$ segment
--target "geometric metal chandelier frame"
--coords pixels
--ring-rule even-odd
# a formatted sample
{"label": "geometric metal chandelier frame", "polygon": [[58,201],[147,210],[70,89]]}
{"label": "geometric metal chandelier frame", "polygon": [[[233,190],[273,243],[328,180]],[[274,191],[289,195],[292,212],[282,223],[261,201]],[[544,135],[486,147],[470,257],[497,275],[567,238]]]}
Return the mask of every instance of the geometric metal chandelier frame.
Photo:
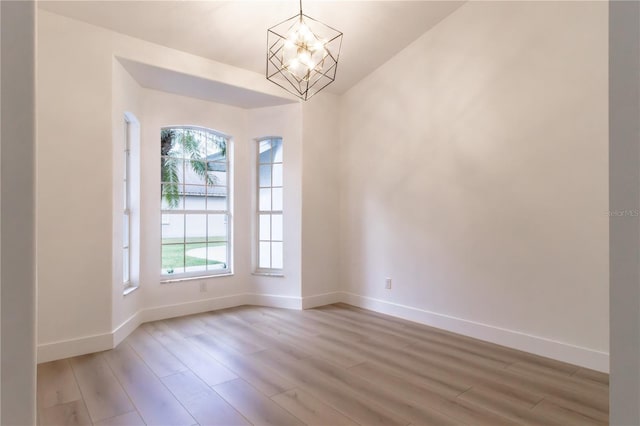
{"label": "geometric metal chandelier frame", "polygon": [[302,11],[302,1],[300,0],[300,10],[298,14],[275,25],[267,30],[267,57],[266,78],[291,93],[304,100],[308,100],[335,80],[341,47],[343,33],[321,22],[306,15]]}

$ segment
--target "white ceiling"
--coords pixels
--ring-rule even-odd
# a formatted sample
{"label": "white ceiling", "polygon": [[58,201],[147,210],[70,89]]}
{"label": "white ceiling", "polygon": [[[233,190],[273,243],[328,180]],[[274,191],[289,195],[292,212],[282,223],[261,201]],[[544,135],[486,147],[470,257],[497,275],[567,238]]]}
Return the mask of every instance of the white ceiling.
{"label": "white ceiling", "polygon": [[[237,0],[233,1],[39,1],[40,8],[162,45],[194,54],[220,62],[260,73],[265,73],[266,53],[266,29],[296,14],[299,6],[296,0],[278,1]],[[338,1],[304,0],[303,6],[304,13],[344,32],[343,43],[336,81],[325,90],[341,94],[389,59],[460,6],[463,1]]]}

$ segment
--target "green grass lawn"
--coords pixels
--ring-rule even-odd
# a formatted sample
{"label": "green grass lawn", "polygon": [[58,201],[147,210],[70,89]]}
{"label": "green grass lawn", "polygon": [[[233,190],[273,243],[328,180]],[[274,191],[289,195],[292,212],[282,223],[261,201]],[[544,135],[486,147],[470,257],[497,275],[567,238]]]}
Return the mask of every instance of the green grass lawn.
{"label": "green grass lawn", "polygon": [[[187,255],[185,258],[185,246],[187,251],[194,249],[207,247],[207,243],[201,238],[186,239],[187,246],[182,244],[166,245],[166,244],[182,242],[182,239],[174,239],[168,238],[162,240],[162,269],[165,270],[169,269],[196,266],[220,264],[221,262],[214,260],[210,260],[192,257]],[[209,246],[221,246],[227,243],[220,237],[209,241]]]}

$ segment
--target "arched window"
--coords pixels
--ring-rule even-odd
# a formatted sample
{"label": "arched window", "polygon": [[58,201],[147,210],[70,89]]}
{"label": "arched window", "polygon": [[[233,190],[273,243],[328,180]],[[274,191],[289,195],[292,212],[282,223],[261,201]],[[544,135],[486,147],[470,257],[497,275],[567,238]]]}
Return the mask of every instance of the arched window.
{"label": "arched window", "polygon": [[195,127],[181,126],[162,128],[160,138],[161,147],[162,223],[162,253],[161,272],[164,279],[212,275],[230,272],[231,243],[230,238],[231,215],[230,211],[228,137],[212,130]]}

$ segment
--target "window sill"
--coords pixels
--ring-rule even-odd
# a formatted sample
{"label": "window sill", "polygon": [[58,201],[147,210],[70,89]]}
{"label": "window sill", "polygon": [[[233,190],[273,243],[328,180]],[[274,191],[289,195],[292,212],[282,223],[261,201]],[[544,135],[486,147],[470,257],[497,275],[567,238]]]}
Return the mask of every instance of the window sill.
{"label": "window sill", "polygon": [[161,279],[160,282],[162,284],[167,284],[186,281],[191,281],[208,279],[220,277],[229,277],[235,274],[231,272],[226,273],[209,275],[197,276],[181,277],[165,279]]}
{"label": "window sill", "polygon": [[140,287],[136,285],[129,285],[124,288],[123,293],[124,296],[128,295],[132,293]]}
{"label": "window sill", "polygon": [[285,277],[284,273],[278,272],[267,272],[255,271],[257,272],[253,272],[252,275],[257,276],[277,277],[283,278]]}

